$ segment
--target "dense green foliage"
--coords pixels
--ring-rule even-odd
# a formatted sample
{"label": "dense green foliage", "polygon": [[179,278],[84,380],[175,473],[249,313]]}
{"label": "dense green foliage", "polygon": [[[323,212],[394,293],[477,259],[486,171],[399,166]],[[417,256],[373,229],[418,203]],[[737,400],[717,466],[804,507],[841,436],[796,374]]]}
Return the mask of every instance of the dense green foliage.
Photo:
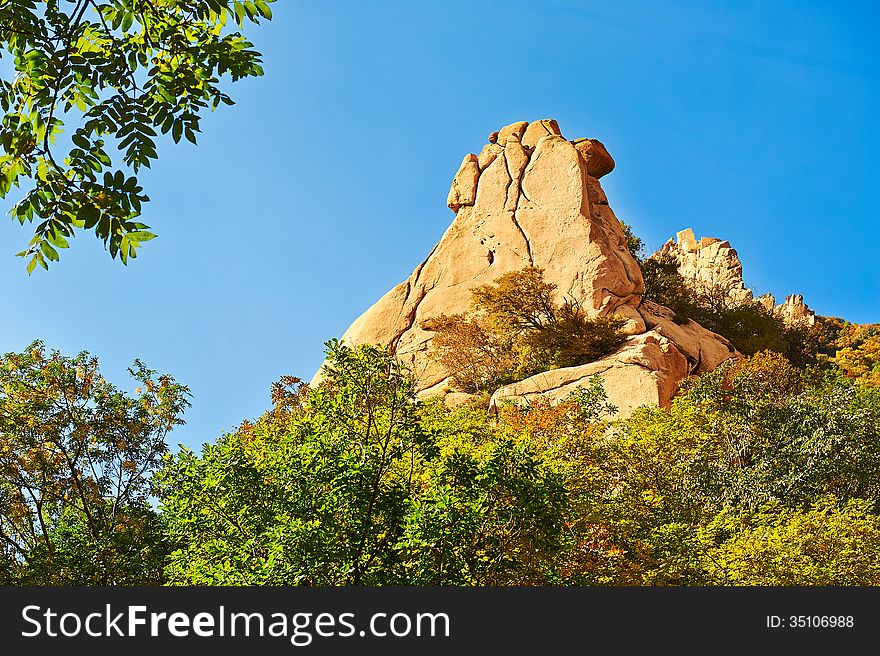
{"label": "dense green foliage", "polygon": [[[771,585],[880,584],[880,389],[827,361],[822,367],[797,367],[781,354],[763,352],[689,380],[670,408],[643,408],[616,422],[597,378],[557,405],[503,406],[497,414],[476,407],[447,410],[440,402],[416,400],[412,375],[382,348],[329,343],[325,382],[313,389],[288,376],[272,387],[273,409],[197,452],[165,453],[164,437],[187,405],[187,389],[136,364],[134,373],[145,389],[132,399],[102,379],[95,360],[84,353],[72,358],[45,352],[41,344],[0,359],[0,575],[5,583],[91,584],[504,585]],[[871,338],[840,324],[835,338],[865,343]],[[157,495],[158,513],[148,504],[148,494]]]}
{"label": "dense green foliage", "polygon": [[56,352],[46,353],[42,344],[37,341],[22,353],[0,355],[0,584],[127,584],[160,582],[167,550],[160,519],[148,503],[151,474],[161,465],[167,431],[182,423],[181,416],[187,404],[188,390],[167,376],[158,376],[137,360],[130,374],[143,386],[133,398],[111,386],[100,374],[97,360],[84,352],[71,359]]}
{"label": "dense green foliage", "polygon": [[225,75],[233,80],[262,74],[260,53],[233,27],[272,18],[267,0],[70,0],[19,0],[0,2],[0,56],[10,54],[16,76],[0,80],[0,198],[5,198],[15,187],[28,186],[10,213],[20,222],[37,222],[33,239],[21,256],[29,258],[28,271],[57,259],[76,230],[90,230],[124,263],[135,256],[137,247],[155,236],[138,219],[148,198],[135,175],[156,160],[158,134],[170,134],[175,143],[184,138],[195,144],[203,111],[234,102],[218,85]]}
{"label": "dense green foliage", "polygon": [[555,301],[556,286],[545,281],[541,268],[528,267],[501,276],[492,284],[480,286],[472,290],[473,313],[469,315],[442,316],[423,326],[436,333],[432,346],[435,356],[452,375],[454,382],[461,390],[469,392],[492,391],[503,385],[549,369],[579,365],[596,360],[616,349],[623,341],[624,337],[620,330],[624,322],[618,318],[602,317],[590,318],[574,299],[566,299],[561,305]]}
{"label": "dense green foliage", "polygon": [[182,584],[294,584],[319,585],[411,583],[493,584],[525,582],[539,577],[543,560],[558,547],[566,494],[561,478],[544,469],[531,446],[516,443],[491,430],[486,421],[456,421],[434,405],[421,406],[414,401],[412,380],[384,350],[368,347],[350,348],[331,342],[328,353],[327,383],[314,391],[297,384],[276,396],[274,409],[256,422],[225,436],[215,445],[206,445],[200,456],[185,450],[172,459],[158,478],[163,512],[175,547],[168,569],[169,581]]}
{"label": "dense green foliage", "polygon": [[196,454],[185,451],[169,461],[160,477],[163,514],[175,549],[166,572],[175,584],[631,584],[878,584],[880,573],[880,392],[834,373],[798,369],[781,355],[766,353],[728,364],[691,382],[669,409],[644,408],[626,420],[609,423],[599,419],[611,412],[597,379],[563,403],[504,407],[496,418],[476,409],[446,410],[440,403],[415,401],[410,377],[384,351],[370,347],[347,348],[333,342],[328,353],[328,383],[312,391],[299,383],[276,388],[275,409]]}
{"label": "dense green foliage", "polygon": [[[620,478],[613,496],[601,503],[613,542],[624,551],[640,582],[670,584],[880,583],[877,553],[880,453],[880,396],[872,389],[855,386],[844,378],[797,371],[781,355],[761,354],[745,361],[725,365],[695,382],[668,410],[643,410],[626,422],[602,461]],[[772,558],[755,569],[753,561]]]}

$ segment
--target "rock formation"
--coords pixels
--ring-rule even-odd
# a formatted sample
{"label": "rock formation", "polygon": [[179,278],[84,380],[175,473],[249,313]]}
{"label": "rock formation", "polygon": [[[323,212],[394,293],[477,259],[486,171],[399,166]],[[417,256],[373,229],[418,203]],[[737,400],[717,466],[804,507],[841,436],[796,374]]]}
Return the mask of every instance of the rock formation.
{"label": "rock formation", "polygon": [[[595,373],[604,378],[610,402],[626,411],[643,404],[667,404],[681,379],[689,372],[707,371],[735,353],[726,340],[694,323],[676,325],[668,309],[641,300],[644,284],[639,266],[627,248],[623,228],[610,207],[598,179],[614,169],[614,161],[602,143],[593,139],[565,140],[555,120],[547,119],[531,123],[517,122],[492,133],[479,155],[467,154],[455,175],[448,195],[448,205],[457,215],[435,248],[407,279],[392,289],[351,325],[342,338],[349,344],[373,343],[387,346],[415,372],[420,396],[445,395],[450,391],[450,375],[430,354],[430,319],[469,311],[472,288],[494,282],[499,276],[531,266],[543,268],[545,281],[555,284],[559,301],[573,297],[592,316],[617,316],[625,319],[624,331],[631,336],[618,352],[592,364],[547,372],[500,390],[494,398],[526,399],[542,392],[554,399]],[[446,399],[460,401],[465,395],[455,394]]]}
{"label": "rock formation", "polygon": [[505,400],[509,399],[527,402],[536,397],[542,397],[554,403],[564,399],[576,388],[583,385],[591,376],[600,375],[605,391],[612,404],[618,407],[618,416],[628,416],[637,407],[643,405],[666,405],[675,393],[681,380],[688,375],[688,361],[674,343],[655,330],[629,338],[624,346],[612,355],[584,365],[550,370],[498,389],[492,396],[489,407],[496,407]]}
{"label": "rock formation", "polygon": [[809,308],[807,304],[803,302],[803,296],[799,294],[792,294],[787,296],[784,303],[776,305],[774,296],[770,293],[761,296],[757,299],[768,311],[772,311],[778,316],[782,318],[786,326],[804,325],[811,326],[815,324],[816,320],[815,312]]}
{"label": "rock formation", "polygon": [[752,291],[746,288],[743,279],[743,269],[736,250],[732,248],[729,242],[710,237],[702,237],[698,242],[691,227],[677,233],[675,239],[670,239],[660,249],[658,253],[672,256],[679,261],[679,272],[694,290],[705,292],[724,290],[733,302],[738,304],[751,301],[753,297]]}
{"label": "rock formation", "polygon": [[786,297],[785,303],[776,306],[772,293],[755,298],[752,291],[745,286],[743,278],[743,268],[737,253],[728,242],[716,238],[706,237],[696,240],[693,230],[688,228],[677,233],[674,239],[668,240],[655,255],[668,255],[678,260],[678,271],[693,289],[699,292],[724,291],[733,304],[737,305],[754,301],[783,319],[787,326],[803,323],[809,325],[815,324],[815,313],[804,303],[801,295],[793,294]]}

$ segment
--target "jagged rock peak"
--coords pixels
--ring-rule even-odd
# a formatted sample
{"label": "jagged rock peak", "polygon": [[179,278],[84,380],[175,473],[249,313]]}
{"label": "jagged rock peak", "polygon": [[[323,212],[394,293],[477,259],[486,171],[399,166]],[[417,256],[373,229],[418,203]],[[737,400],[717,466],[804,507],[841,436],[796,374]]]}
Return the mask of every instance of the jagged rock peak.
{"label": "jagged rock peak", "polygon": [[[453,179],[447,201],[449,208],[456,212],[463,206],[473,206],[476,201],[476,193],[481,173],[487,169],[502,152],[505,156],[510,180],[505,199],[505,208],[509,211],[515,210],[523,172],[539,141],[547,137],[562,137],[558,123],[553,119],[544,119],[530,123],[522,121],[505,126],[500,130],[489,134],[488,141],[479,155],[467,154]],[[615,162],[601,141],[594,139],[579,138],[569,142],[580,155],[586,176],[597,180],[614,170]]]}
{"label": "jagged rock peak", "polygon": [[761,296],[757,299],[764,308],[782,318],[784,323],[788,326],[803,325],[811,326],[815,324],[816,320],[815,312],[803,301],[803,296],[799,294],[793,294],[787,295],[784,303],[776,305],[774,296],[770,293]]}
{"label": "jagged rock peak", "polygon": [[659,249],[657,254],[665,254],[673,256],[679,262],[678,271],[695,290],[706,292],[725,291],[733,303],[737,305],[754,301],[783,319],[786,325],[791,326],[800,323],[815,324],[815,313],[804,303],[802,295],[794,294],[787,296],[785,303],[776,305],[773,294],[766,294],[755,298],[752,291],[744,285],[742,264],[735,249],[731,247],[730,243],[713,237],[703,237],[697,240],[692,229],[688,228],[679,232]]}
{"label": "jagged rock peak", "polygon": [[692,229],[688,228],[677,233],[674,239],[668,240],[657,253],[670,255],[677,259],[679,264],[679,272],[696,291],[711,292],[720,289],[726,292],[733,302],[740,303],[751,301],[753,297],[752,291],[745,286],[743,279],[743,268],[737,253],[728,241],[712,237],[703,237],[697,240]]}

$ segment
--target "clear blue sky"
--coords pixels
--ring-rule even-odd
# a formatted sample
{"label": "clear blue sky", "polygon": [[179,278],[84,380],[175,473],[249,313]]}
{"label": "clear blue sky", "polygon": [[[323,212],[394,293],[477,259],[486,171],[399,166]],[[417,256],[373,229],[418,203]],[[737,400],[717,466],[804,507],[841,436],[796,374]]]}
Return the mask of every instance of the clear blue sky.
{"label": "clear blue sky", "polygon": [[450,181],[465,152],[479,152],[488,133],[512,121],[554,117],[568,138],[595,137],[605,141],[618,167],[602,181],[615,212],[654,248],[682,227],[730,240],[744,261],[746,282],[758,292],[799,293],[820,313],[862,322],[880,322],[880,40],[880,6],[875,2],[569,2],[448,0],[433,3],[278,0],[273,22],[250,33],[265,56],[266,76],[231,86],[238,103],[204,120],[200,144],[160,149],[160,159],[144,182],[153,200],[144,216],[160,235],[128,269],[109,259],[95,239],[82,235],[49,273],[38,271],[29,279],[16,253],[31,235],[5,216],[0,227],[0,351],[20,350],[36,337],[69,354],[85,348],[98,356],[109,379],[129,388],[125,369],[135,357],[191,386],[194,396],[187,424],[171,440],[196,446],[266,409],[271,381],[288,372],[309,379],[322,360],[322,341],[336,335],[424,258],[453,218],[444,204]]}

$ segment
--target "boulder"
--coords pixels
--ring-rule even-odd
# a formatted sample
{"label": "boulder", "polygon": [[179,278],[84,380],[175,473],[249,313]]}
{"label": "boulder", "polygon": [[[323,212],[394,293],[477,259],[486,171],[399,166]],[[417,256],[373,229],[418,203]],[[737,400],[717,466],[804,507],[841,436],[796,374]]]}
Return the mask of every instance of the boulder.
{"label": "boulder", "polygon": [[529,123],[525,121],[519,121],[506,126],[500,129],[495,142],[503,147],[510,136],[515,135],[520,141]]}
{"label": "boulder", "polygon": [[659,333],[674,343],[687,359],[690,373],[695,374],[704,373],[713,369],[726,360],[740,357],[727,339],[709,330],[692,320],[688,320],[686,324],[679,324],[674,321],[675,312],[651,301],[645,301],[639,308],[639,312],[649,330]]}
{"label": "boulder", "polygon": [[469,153],[463,160],[461,165],[454,178],[448,195],[447,202],[448,207],[456,212],[461,206],[474,204],[476,197],[477,180],[480,174],[480,168],[477,156]]}
{"label": "boulder", "polygon": [[522,144],[529,149],[533,149],[541,138],[552,135],[561,136],[561,132],[558,123],[552,119],[545,119],[535,122],[529,123],[522,136]]}
{"label": "boulder", "polygon": [[589,175],[598,179],[611,172],[615,166],[615,162],[602,142],[596,139],[579,139],[573,142],[575,146],[581,154],[583,158]]}
{"label": "boulder", "polygon": [[667,407],[678,388],[680,381],[688,375],[688,363],[685,357],[671,341],[655,330],[631,338],[616,352],[597,361],[583,365],[550,370],[498,389],[492,396],[490,407],[497,407],[506,402],[525,404],[539,397],[555,403],[565,399],[578,387],[586,386],[590,378],[597,375],[601,378],[609,403],[619,408],[615,418],[626,418],[639,406],[656,406]]}

